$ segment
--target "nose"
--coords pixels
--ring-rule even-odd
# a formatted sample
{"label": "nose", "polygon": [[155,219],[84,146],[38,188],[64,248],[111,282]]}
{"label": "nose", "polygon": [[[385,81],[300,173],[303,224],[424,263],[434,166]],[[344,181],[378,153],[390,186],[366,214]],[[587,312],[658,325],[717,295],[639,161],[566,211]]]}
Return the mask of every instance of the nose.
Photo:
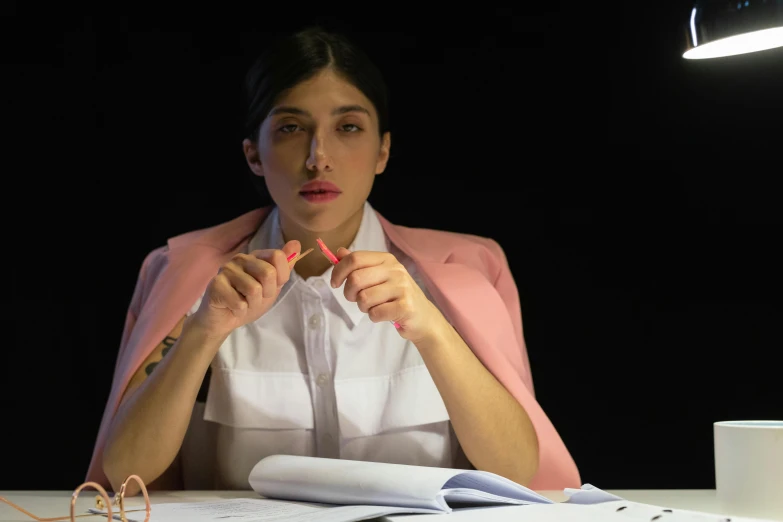
{"label": "nose", "polygon": [[332,161],[328,153],[325,136],[321,133],[318,132],[313,134],[310,145],[310,149],[306,164],[307,170],[314,172],[327,172],[332,170]]}

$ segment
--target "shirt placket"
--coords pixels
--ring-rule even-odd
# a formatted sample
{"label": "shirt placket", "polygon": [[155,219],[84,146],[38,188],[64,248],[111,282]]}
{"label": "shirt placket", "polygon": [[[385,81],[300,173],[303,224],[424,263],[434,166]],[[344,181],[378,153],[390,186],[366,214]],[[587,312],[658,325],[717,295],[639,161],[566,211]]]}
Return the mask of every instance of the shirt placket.
{"label": "shirt placket", "polygon": [[333,374],[329,360],[329,323],[326,308],[324,304],[326,284],[317,278],[313,285],[305,285],[308,291],[303,303],[306,324],[305,345],[313,400],[316,450],[317,456],[325,458],[339,458],[339,445],[335,395],[333,383]]}

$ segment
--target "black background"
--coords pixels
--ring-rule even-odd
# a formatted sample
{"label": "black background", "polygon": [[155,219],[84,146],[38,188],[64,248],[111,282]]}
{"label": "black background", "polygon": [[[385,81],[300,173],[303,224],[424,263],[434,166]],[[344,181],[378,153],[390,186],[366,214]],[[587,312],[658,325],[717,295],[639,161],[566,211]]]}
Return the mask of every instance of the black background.
{"label": "black background", "polygon": [[441,8],[428,15],[369,4],[360,12],[235,10],[227,20],[207,12],[197,23],[149,12],[127,17],[83,18],[35,11],[3,17],[2,41],[6,164],[3,168],[6,304],[3,322],[11,332],[2,393],[0,489],[73,489],[84,477],[107,394],[126,310],[143,256],[175,234],[225,221],[259,205],[241,152],[242,84],[245,68],[271,38],[317,20],[349,33],[379,64],[391,88],[392,160],[370,196],[372,205],[394,223],[478,234],[494,238],[504,247],[521,295],[525,333],[538,398],[575,458],[583,480],[604,488],[714,488],[712,422],[721,420],[783,418],[780,349],[780,194],[783,99],[783,50],[695,63],[681,58],[690,4],[658,1],[653,7],[614,10],[596,4],[573,8],[555,3],[513,8]]}

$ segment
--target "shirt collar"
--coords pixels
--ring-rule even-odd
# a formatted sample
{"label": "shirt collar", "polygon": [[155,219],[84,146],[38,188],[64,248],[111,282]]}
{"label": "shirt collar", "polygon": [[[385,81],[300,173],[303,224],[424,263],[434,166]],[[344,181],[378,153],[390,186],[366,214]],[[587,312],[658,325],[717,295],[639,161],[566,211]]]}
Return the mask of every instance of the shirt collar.
{"label": "shirt collar", "polygon": [[[360,250],[367,251],[388,252],[387,241],[381,223],[369,202],[365,202],[361,222],[355,238],[348,248],[351,252]],[[293,271],[290,279],[281,290],[278,301],[282,300],[293,286],[298,283],[310,286],[315,280],[320,279],[326,284],[320,286],[328,290],[345,313],[350,321],[350,327],[354,328],[367,315],[358,308],[357,303],[348,301],[344,294],[344,284],[338,288],[332,288],[330,282],[333,266],[331,266],[321,275],[312,277],[305,281]],[[280,226],[278,208],[274,207],[248,245],[249,251],[267,248],[282,248],[285,244]],[[334,245],[333,250],[337,249],[340,245]],[[314,252],[315,256],[321,254]]]}

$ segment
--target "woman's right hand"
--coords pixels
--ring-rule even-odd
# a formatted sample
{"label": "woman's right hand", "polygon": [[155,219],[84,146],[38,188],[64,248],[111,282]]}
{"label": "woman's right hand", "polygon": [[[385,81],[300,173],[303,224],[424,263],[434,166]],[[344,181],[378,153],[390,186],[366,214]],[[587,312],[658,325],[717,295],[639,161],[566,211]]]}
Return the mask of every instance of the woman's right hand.
{"label": "woman's right hand", "polygon": [[225,337],[238,327],[255,321],[270,309],[276,300],[282,287],[289,279],[291,269],[288,264],[287,257],[294,253],[299,253],[301,248],[299,241],[293,240],[286,243],[282,250],[259,250],[246,254],[237,254],[221,268],[219,272],[209,283],[199,308],[190,318],[192,323],[211,337]]}

